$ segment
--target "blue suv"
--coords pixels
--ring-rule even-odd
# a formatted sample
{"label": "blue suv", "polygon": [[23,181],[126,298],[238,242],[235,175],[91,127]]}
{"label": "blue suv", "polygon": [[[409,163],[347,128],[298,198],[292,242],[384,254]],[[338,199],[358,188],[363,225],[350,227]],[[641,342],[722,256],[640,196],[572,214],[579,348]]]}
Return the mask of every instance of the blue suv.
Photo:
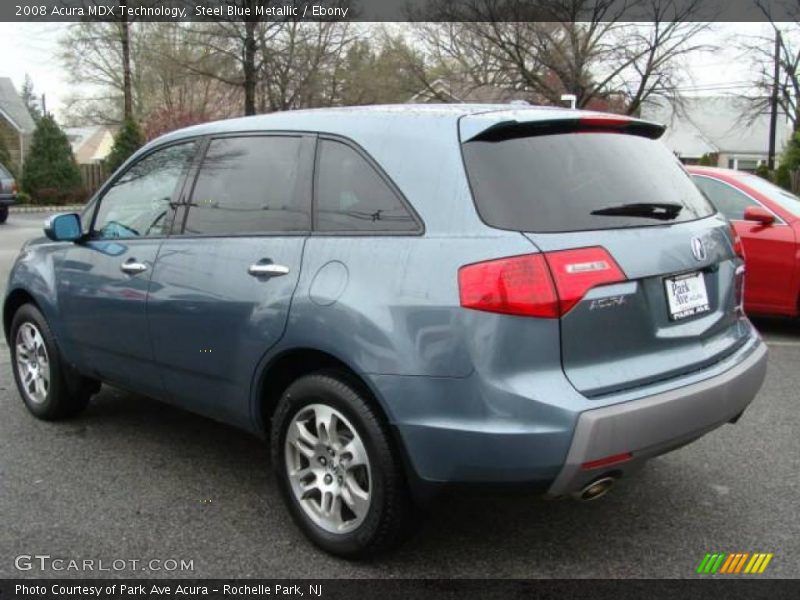
{"label": "blue suv", "polygon": [[443,483],[537,484],[549,495],[597,498],[652,457],[679,447],[728,422],[736,421],[757,393],[765,376],[767,349],[741,309],[744,270],[739,241],[659,139],[664,127],[636,119],[563,109],[460,105],[456,106],[397,106],[288,112],[206,124],[171,133],[142,147],[100,190],[82,213],[51,217],[42,237],[25,245],[10,275],[2,316],[18,390],[29,411],[43,420],[70,417],[83,410],[102,382],[152,396],[270,439],[274,472],[293,518],[315,543],[334,554],[358,558],[388,547],[401,537],[415,502]]}

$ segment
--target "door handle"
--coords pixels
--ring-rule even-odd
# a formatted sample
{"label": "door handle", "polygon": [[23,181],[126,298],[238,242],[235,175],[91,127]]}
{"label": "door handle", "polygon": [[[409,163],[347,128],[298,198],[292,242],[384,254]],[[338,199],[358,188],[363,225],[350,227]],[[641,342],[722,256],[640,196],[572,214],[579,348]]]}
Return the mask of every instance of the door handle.
{"label": "door handle", "polygon": [[285,266],[271,263],[255,263],[248,268],[248,273],[253,276],[260,277],[272,277],[285,275],[289,273],[289,268]]}
{"label": "door handle", "polygon": [[121,264],[120,268],[124,273],[134,275],[143,272],[147,270],[147,265],[139,262],[135,259],[132,258],[127,261]]}

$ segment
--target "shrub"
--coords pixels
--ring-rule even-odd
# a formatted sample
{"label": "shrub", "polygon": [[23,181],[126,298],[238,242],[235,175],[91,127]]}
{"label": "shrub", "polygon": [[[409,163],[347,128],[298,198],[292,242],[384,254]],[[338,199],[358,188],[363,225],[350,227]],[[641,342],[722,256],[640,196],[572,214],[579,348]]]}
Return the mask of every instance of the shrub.
{"label": "shrub", "polygon": [[755,174],[771,182],[771,173],[767,165],[761,162],[755,170]]}
{"label": "shrub", "polygon": [[133,119],[127,119],[115,138],[113,147],[106,160],[106,169],[108,173],[113,173],[130,156],[143,144],[143,137],[138,125]]}
{"label": "shrub", "polygon": [[30,149],[24,163],[21,185],[22,190],[31,195],[36,204],[46,197],[52,202],[61,203],[75,195],[81,188],[81,175],[75,160],[67,137],[50,114],[40,119],[34,132]]}

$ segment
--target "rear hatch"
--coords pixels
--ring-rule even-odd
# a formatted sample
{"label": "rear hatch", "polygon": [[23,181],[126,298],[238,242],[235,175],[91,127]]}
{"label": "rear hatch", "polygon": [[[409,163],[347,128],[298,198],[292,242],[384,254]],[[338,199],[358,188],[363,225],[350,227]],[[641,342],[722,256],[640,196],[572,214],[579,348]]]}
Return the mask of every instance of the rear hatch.
{"label": "rear hatch", "polygon": [[541,121],[502,120],[482,129],[462,118],[462,151],[479,216],[492,227],[522,232],[544,256],[559,300],[554,317],[560,319],[562,366],[569,380],[584,396],[598,397],[702,369],[726,357],[747,340],[751,330],[741,311],[742,262],[728,222],[719,216],[693,183],[675,156],[658,140],[664,128],[643,121],[572,112],[568,117]]}

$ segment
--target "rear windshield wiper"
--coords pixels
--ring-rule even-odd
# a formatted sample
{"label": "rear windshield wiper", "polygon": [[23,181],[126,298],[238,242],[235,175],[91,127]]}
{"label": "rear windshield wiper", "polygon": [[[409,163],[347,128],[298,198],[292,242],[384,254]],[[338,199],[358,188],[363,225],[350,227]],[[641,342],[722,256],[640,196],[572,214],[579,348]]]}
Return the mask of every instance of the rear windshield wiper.
{"label": "rear windshield wiper", "polygon": [[674,220],[684,207],[680,204],[670,203],[632,203],[607,207],[591,211],[591,215],[606,216],[629,216],[650,218],[660,220]]}

